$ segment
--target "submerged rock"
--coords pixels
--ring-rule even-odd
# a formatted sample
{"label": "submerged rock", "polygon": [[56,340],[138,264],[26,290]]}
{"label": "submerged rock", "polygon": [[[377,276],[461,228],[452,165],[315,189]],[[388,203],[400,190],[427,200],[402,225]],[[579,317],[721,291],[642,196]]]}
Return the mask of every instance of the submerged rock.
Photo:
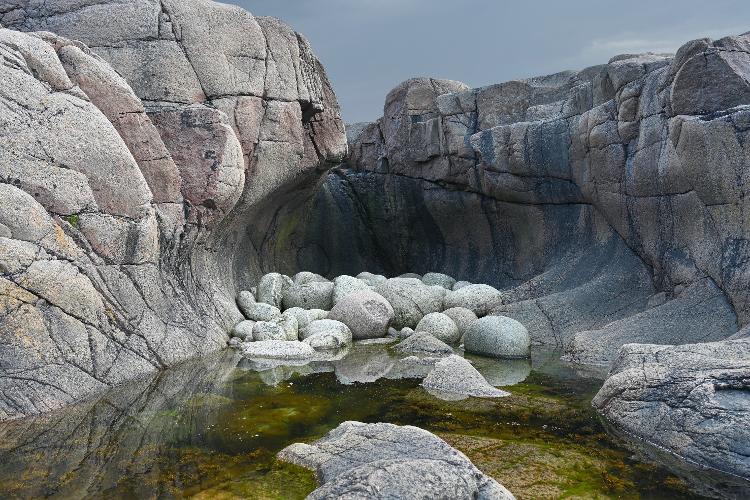
{"label": "submerged rock", "polygon": [[436,363],[434,368],[422,382],[422,386],[432,394],[442,399],[451,400],[460,400],[471,396],[476,397],[486,397],[493,398],[510,396],[510,393],[497,389],[489,384],[485,378],[465,359],[456,355],[451,355]]}
{"label": "submerged rock", "polygon": [[458,343],[461,337],[458,327],[451,317],[442,313],[431,313],[424,316],[419,322],[414,332],[425,332],[444,342],[451,344]]}
{"label": "submerged rock", "polygon": [[520,322],[504,316],[487,316],[472,323],[464,336],[464,349],[469,353],[501,358],[526,358],[530,356],[530,349],[531,339],[527,330]]}
{"label": "submerged rock", "polygon": [[482,473],[461,453],[436,436],[424,430],[410,426],[401,427],[385,423],[367,424],[356,422],[345,422],[321,439],[311,444],[296,443],[282,450],[277,456],[281,459],[314,470],[321,486],[307,497],[311,499],[336,498],[389,499],[426,499],[442,498],[456,500],[509,500],[514,498],[512,494],[493,479]]}
{"label": "submerged rock", "polygon": [[384,337],[387,333],[389,325],[394,317],[394,309],[388,301],[381,295],[369,290],[362,290],[350,294],[343,299],[330,311],[328,318],[342,322],[349,327],[355,340],[367,339]]}

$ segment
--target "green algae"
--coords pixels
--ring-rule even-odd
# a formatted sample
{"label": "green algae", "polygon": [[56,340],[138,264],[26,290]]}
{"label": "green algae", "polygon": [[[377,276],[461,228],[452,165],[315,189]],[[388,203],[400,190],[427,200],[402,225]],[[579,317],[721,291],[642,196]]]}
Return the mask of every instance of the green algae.
{"label": "green algae", "polygon": [[0,497],[42,496],[128,498],[303,498],[317,486],[312,472],[275,460],[277,452],[291,443],[313,441],[347,420],[416,425],[435,433],[468,456],[481,469],[507,487],[519,498],[693,498],[682,481],[659,467],[636,461],[605,429],[589,402],[599,382],[534,372],[522,383],[505,388],[512,396],[498,399],[476,399],[448,402],[434,398],[420,387],[418,380],[379,380],[373,383],[342,385],[331,372],[297,375],[269,386],[274,379],[258,372],[236,369],[214,391],[200,391],[114,425],[103,420],[99,438],[92,441],[90,432],[74,439],[68,435],[59,448],[72,456],[87,457],[53,465],[38,449],[25,455],[7,455],[14,446],[0,447],[0,458],[12,458],[16,463],[0,470]]}

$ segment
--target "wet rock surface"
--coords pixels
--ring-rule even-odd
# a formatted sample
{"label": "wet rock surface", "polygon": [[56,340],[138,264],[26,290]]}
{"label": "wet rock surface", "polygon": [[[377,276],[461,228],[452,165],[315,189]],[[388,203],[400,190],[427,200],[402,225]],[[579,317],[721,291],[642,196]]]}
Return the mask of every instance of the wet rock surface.
{"label": "wet rock surface", "polygon": [[358,422],[345,422],[318,441],[311,444],[294,444],[281,451],[278,456],[283,460],[315,470],[321,484],[308,498],[399,498],[514,499],[513,495],[498,483],[481,472],[461,453],[436,436],[419,428],[408,426],[401,427],[386,423],[366,424]]}

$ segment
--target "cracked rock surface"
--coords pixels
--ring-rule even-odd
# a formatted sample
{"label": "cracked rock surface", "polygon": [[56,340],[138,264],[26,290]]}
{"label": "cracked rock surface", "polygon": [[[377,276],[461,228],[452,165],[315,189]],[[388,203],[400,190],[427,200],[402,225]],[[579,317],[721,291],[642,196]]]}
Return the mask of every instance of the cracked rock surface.
{"label": "cracked rock surface", "polygon": [[336,498],[391,499],[404,498],[427,499],[514,499],[513,495],[493,479],[480,472],[467,457],[430,432],[414,427],[382,423],[370,424],[350,421],[343,423],[320,440],[310,444],[296,443],[279,452],[279,458],[315,471],[321,486],[307,497],[311,499]]}
{"label": "cracked rock surface", "polygon": [[304,37],[276,19],[258,18],[238,7],[197,0],[139,0],[83,2],[10,0],[0,6],[0,32],[0,348],[0,421],[52,410],[132,378],[226,346],[228,332],[242,317],[233,300],[240,283],[262,274],[261,241],[266,237],[267,217],[282,204],[293,205],[325,170],[345,157],[346,143],[337,103],[323,69]]}

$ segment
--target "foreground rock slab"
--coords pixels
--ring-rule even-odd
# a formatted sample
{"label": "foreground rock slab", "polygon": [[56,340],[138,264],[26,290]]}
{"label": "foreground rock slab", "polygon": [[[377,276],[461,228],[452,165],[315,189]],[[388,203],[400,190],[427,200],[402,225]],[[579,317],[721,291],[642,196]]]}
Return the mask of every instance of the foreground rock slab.
{"label": "foreground rock slab", "polygon": [[647,441],[698,465],[715,469],[750,480],[750,339],[678,346],[668,346],[633,344],[624,346],[611,368],[610,375],[593,401],[593,405],[618,429],[638,439]]}
{"label": "foreground rock slab", "polygon": [[308,499],[339,498],[380,499],[511,499],[515,498],[508,490],[476,468],[466,456],[436,436],[420,428],[383,423],[369,424],[349,421],[344,423],[313,444],[296,443],[282,450],[277,456],[282,460],[308,468],[315,471],[321,486],[310,495]]}

